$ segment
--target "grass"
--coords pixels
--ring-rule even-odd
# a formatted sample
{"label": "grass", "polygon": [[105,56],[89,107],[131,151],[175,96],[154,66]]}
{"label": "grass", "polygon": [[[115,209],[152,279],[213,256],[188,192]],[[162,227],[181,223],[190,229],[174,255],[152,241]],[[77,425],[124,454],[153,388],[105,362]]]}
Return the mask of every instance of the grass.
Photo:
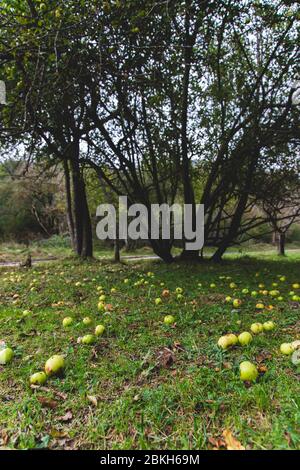
{"label": "grass", "polygon": [[[299,303],[290,301],[288,295],[292,284],[299,281],[300,256],[295,254],[286,259],[249,257],[228,260],[217,266],[207,263],[189,266],[177,263],[167,266],[159,262],[144,262],[119,265],[96,261],[80,263],[73,259],[39,265],[30,270],[1,268],[0,273],[0,338],[13,348],[15,355],[11,363],[0,368],[0,446],[19,449],[44,448],[61,449],[208,449],[224,446],[222,431],[229,430],[246,449],[300,449],[300,372],[289,358],[279,354],[280,343],[300,339]],[[275,331],[258,335],[248,347],[239,347],[223,352],[217,347],[218,338],[225,333],[247,331],[252,322],[272,319],[278,324]],[[46,360],[55,353],[65,354],[66,366],[63,377],[50,377],[44,387],[33,389],[29,387],[29,378],[32,373],[43,369]],[[251,385],[240,381],[238,366],[244,359],[258,364],[261,372],[258,381]],[[258,284],[263,282],[269,290],[274,282],[278,282],[284,301],[280,302],[268,296],[252,297],[241,293],[242,288],[259,291]],[[105,324],[106,332],[93,346],[78,344],[77,338],[92,331],[99,322]],[[113,309],[105,315],[97,310],[100,285]],[[224,301],[226,294],[244,301],[238,312]],[[275,306],[273,310],[256,311],[255,305],[260,300]],[[176,317],[176,327],[165,327],[163,319],[167,313]],[[163,289],[170,289],[170,295],[157,307],[153,301],[160,296]],[[62,318],[72,316],[76,322],[67,329],[62,328]],[[184,288],[184,299],[176,300],[175,287]],[[83,326],[82,319],[88,315],[92,318],[93,326]],[[32,313],[24,319],[23,309],[29,309]],[[285,283],[278,280],[278,275],[286,276]],[[238,285],[234,290],[229,287],[230,281]],[[109,292],[113,286],[117,292]]]}

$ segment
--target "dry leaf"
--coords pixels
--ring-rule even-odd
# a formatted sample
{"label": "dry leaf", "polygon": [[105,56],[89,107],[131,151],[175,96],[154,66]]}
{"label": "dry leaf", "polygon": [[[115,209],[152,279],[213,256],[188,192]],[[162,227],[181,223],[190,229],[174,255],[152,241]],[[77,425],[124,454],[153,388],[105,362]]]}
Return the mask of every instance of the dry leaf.
{"label": "dry leaf", "polygon": [[96,407],[97,407],[98,403],[97,399],[96,397],[91,395],[87,395],[87,400]]}
{"label": "dry leaf", "polygon": [[52,409],[56,408],[58,403],[54,400],[46,397],[37,397],[38,400],[42,406],[43,407],[44,407]]}
{"label": "dry leaf", "polygon": [[65,415],[57,418],[58,421],[62,421],[65,422],[69,421],[73,419],[73,415],[71,411],[67,411]]}
{"label": "dry leaf", "polygon": [[227,450],[245,450],[245,449],[239,441],[233,437],[232,433],[229,429],[225,429],[222,434],[225,440]]}

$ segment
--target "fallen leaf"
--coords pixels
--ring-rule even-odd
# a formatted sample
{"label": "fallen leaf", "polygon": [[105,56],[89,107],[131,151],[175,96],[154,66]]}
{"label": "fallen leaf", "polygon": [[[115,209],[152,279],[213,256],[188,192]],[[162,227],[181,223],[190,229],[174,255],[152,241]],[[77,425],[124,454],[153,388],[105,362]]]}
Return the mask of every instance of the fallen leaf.
{"label": "fallen leaf", "polygon": [[38,400],[42,406],[50,409],[54,409],[56,408],[58,403],[54,400],[46,397],[37,397]]}
{"label": "fallen leaf", "polygon": [[96,407],[98,406],[98,402],[96,397],[91,395],[87,395],[87,400]]}
{"label": "fallen leaf", "polygon": [[73,419],[73,415],[71,411],[67,411],[65,415],[57,418],[58,421],[62,421],[65,422],[69,421]]}
{"label": "fallen leaf", "polygon": [[227,450],[245,450],[245,449],[239,441],[233,437],[232,433],[229,429],[225,429],[222,434],[225,440]]}

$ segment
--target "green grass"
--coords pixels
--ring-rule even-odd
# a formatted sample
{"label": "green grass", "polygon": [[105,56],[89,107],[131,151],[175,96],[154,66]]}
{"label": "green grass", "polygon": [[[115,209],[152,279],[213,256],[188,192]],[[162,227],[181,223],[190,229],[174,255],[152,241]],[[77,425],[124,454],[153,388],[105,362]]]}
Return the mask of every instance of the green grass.
{"label": "green grass", "polygon": [[[13,348],[15,355],[11,363],[0,368],[0,446],[22,449],[47,447],[57,449],[210,449],[226,428],[248,449],[300,449],[300,394],[299,369],[292,365],[290,358],[279,354],[280,343],[300,339],[299,303],[289,301],[288,293],[293,282],[300,282],[300,256],[295,254],[287,259],[249,257],[229,260],[218,266],[207,263],[189,266],[177,263],[167,266],[159,262],[118,265],[96,261],[80,263],[72,259],[37,266],[30,270],[1,268],[0,273],[0,338]],[[259,334],[247,348],[238,347],[222,353],[217,346],[218,339],[223,333],[247,331],[252,322],[273,319],[278,326],[274,332]],[[66,355],[65,376],[49,378],[44,388],[31,390],[28,379],[32,373],[43,369],[45,361],[56,352]],[[249,386],[240,381],[238,367],[241,360],[252,360],[264,370],[256,383]],[[259,295],[256,299],[241,293],[242,287],[257,290],[262,281],[269,290],[273,282],[277,282],[285,300],[281,302]],[[98,323],[105,323],[106,331],[93,347],[77,344],[77,338],[92,331]],[[105,315],[97,310],[98,297],[97,286],[102,286],[113,309]],[[226,294],[244,300],[240,311],[233,311],[231,305],[224,302]],[[163,324],[164,315],[170,313],[176,317],[176,327],[168,327]],[[158,306],[153,303],[166,287],[172,294]],[[275,309],[258,312],[254,306],[260,299]],[[76,321],[67,329],[62,328],[62,319],[70,314]],[[184,288],[184,299],[178,302],[175,292],[176,287]],[[86,316],[92,317],[93,326],[84,326],[81,319]],[[23,319],[23,309],[30,309],[32,314]],[[135,282],[143,278],[147,282],[134,287]],[[278,281],[278,275],[286,275],[286,282]],[[229,282],[235,282],[238,287],[232,291]],[[88,395],[97,400],[97,406],[91,402]],[[209,288],[212,282],[216,283],[216,289]],[[230,275],[231,280],[218,277]],[[173,360],[165,360],[171,353]],[[109,292],[113,286],[116,293]]]}

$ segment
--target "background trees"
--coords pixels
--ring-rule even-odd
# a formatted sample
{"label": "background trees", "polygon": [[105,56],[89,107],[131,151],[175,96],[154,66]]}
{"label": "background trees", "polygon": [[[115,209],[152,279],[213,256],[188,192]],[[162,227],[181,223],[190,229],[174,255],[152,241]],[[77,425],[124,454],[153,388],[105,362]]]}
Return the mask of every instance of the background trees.
{"label": "background trees", "polygon": [[[75,252],[81,256],[92,256],[92,225],[86,190],[85,167],[91,168],[103,184],[116,194],[126,194],[131,202],[143,202],[148,208],[153,203],[172,203],[177,200],[192,205],[195,216],[195,202],[202,202],[206,208],[205,243],[216,247],[213,259],[218,262],[228,247],[247,237],[250,232],[271,217],[268,213],[255,217],[252,210],[260,197],[256,187],[262,173],[271,180],[274,168],[285,170],[298,157],[299,131],[298,127],[299,111],[292,103],[292,83],[297,71],[296,60],[299,49],[296,2],[223,2],[186,0],[182,2],[140,2],[52,1],[45,3],[24,0],[12,2],[2,8],[3,25],[0,46],[1,73],[8,83],[10,105],[2,110],[2,134],[16,145],[24,145],[31,160],[41,161],[40,149],[43,154],[42,160],[49,166],[60,163],[65,175],[66,200],[68,224]],[[150,240],[155,253],[166,261],[172,261],[172,240]],[[187,252],[183,247],[182,257],[198,257],[199,253]],[[285,149],[285,161],[280,156],[283,145]]]}

